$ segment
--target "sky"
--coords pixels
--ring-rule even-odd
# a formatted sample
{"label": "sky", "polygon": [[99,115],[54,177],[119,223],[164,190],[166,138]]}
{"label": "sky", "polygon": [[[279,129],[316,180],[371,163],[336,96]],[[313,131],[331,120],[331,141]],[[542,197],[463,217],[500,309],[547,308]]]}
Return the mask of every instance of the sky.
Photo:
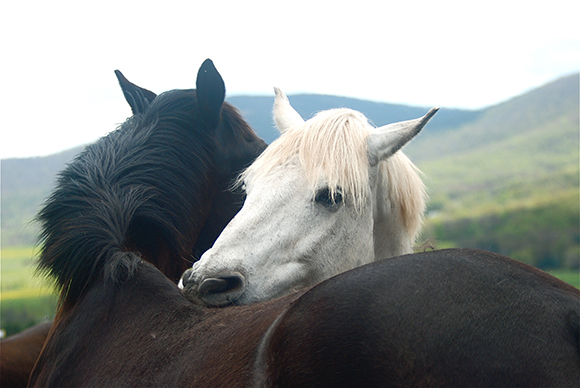
{"label": "sky", "polygon": [[146,1],[54,1],[4,1],[0,7],[0,25],[2,58],[0,62],[1,112],[0,158],[48,155],[93,141],[113,130],[131,114],[113,72],[117,68],[133,83],[158,93],[168,90],[194,88],[197,71],[204,59],[211,58],[225,81],[228,95],[273,95],[273,87],[278,86],[288,94],[306,93],[329,94],[400,104],[478,109],[502,102],[565,75],[580,71],[580,31],[578,27],[578,3],[574,0],[529,1],[493,0],[476,2],[443,0],[433,1],[339,1],[298,0],[286,1]]}

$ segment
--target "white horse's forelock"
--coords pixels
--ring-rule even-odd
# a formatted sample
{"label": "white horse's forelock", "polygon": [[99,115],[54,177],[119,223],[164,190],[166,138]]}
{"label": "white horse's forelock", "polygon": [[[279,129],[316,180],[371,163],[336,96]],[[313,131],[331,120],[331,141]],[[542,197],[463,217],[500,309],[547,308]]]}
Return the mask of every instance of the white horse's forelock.
{"label": "white horse's forelock", "polygon": [[366,151],[366,139],[370,132],[371,128],[365,116],[358,112],[348,109],[334,109],[320,112],[302,125],[296,126],[287,130],[265,150],[263,154],[242,174],[241,178],[250,190],[253,181],[266,176],[277,166],[284,165],[294,158],[298,157],[307,177],[310,188],[314,195],[321,182],[328,186],[332,199],[339,191],[347,200],[351,200],[357,209],[361,209],[369,194],[368,175],[368,159]]}
{"label": "white horse's forelock", "polygon": [[[362,113],[350,109],[340,108],[320,112],[303,124],[288,129],[264,151],[264,152],[240,177],[250,191],[253,182],[268,176],[277,166],[283,166],[298,157],[307,177],[313,197],[322,181],[327,185],[333,198],[338,191],[360,211],[370,194],[369,177],[369,163],[367,151],[367,139],[373,129],[368,120]],[[409,236],[414,240],[420,229],[425,207],[426,192],[418,170],[414,165],[400,150],[386,160],[380,163],[379,169],[386,179],[381,179],[382,183],[387,184],[391,200],[400,207],[400,213]]]}

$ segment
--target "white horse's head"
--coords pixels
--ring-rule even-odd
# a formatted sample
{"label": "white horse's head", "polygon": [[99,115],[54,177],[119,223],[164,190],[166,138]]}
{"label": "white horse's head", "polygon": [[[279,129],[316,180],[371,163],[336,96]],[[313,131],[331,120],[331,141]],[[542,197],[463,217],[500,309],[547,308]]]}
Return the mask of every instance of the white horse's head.
{"label": "white horse's head", "polygon": [[281,135],[239,178],[247,193],[244,206],[223,231],[211,249],[183,275],[180,285],[185,295],[210,305],[245,304],[271,299],[319,282],[344,271],[379,259],[410,253],[420,229],[425,206],[425,190],[416,168],[399,149],[416,136],[438,109],[432,109],[423,118],[392,124],[378,128],[372,127],[362,113],[347,109],[336,109],[320,112],[306,123],[290,105],[286,96],[277,88],[273,114]]}

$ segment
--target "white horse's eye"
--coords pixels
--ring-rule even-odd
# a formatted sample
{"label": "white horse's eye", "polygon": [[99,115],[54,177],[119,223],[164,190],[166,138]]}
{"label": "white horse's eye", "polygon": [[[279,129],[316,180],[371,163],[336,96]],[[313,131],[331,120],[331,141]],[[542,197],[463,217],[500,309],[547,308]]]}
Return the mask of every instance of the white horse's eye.
{"label": "white horse's eye", "polygon": [[338,209],[339,205],[343,202],[343,197],[340,188],[334,192],[334,197],[331,192],[331,190],[327,187],[317,190],[314,200],[317,203],[329,209],[334,210]]}

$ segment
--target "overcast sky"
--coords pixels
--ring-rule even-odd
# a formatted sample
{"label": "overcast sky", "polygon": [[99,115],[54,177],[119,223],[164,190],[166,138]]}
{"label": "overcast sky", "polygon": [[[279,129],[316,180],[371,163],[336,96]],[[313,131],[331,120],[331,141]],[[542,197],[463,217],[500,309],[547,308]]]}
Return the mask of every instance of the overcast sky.
{"label": "overcast sky", "polygon": [[46,155],[92,141],[116,128],[130,113],[112,71],[119,68],[130,81],[157,93],[174,88],[194,88],[197,69],[205,58],[211,58],[225,80],[228,96],[245,94],[273,96],[273,86],[280,86],[287,94],[304,93],[332,94],[393,103],[477,109],[498,103],[567,74],[580,71],[580,38],[578,28],[578,4],[576,0],[526,1],[379,1],[319,1],[315,0],[269,1],[104,1],[4,1],[1,10],[2,59],[1,63],[2,117],[0,156],[4,158]]}

